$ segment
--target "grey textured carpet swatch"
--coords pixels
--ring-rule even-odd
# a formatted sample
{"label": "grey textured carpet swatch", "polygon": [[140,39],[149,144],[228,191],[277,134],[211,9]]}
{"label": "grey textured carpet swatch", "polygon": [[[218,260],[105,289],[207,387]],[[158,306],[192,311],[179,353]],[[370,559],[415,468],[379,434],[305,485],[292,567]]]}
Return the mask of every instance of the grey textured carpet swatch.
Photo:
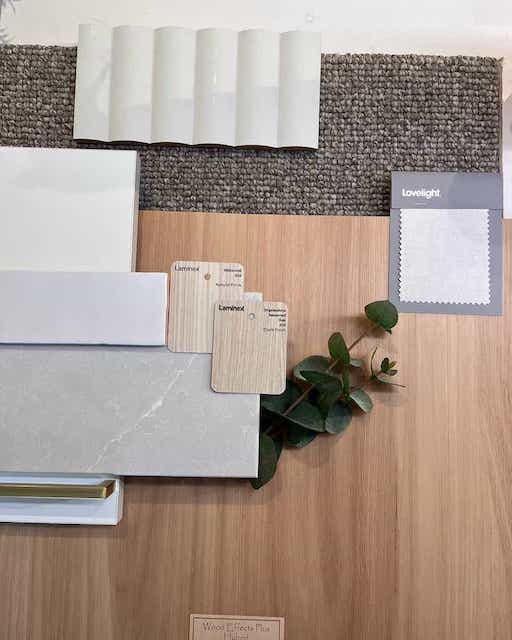
{"label": "grey textured carpet swatch", "polygon": [[181,147],[160,145],[84,143],[72,139],[76,51],[74,47],[17,46],[0,46],[0,145],[137,149],[141,156],[141,209],[300,214],[379,215],[390,213],[390,170],[453,171],[499,171],[500,157],[501,97],[501,62],[490,58],[412,56],[408,55],[322,55],[320,142],[318,151]]}

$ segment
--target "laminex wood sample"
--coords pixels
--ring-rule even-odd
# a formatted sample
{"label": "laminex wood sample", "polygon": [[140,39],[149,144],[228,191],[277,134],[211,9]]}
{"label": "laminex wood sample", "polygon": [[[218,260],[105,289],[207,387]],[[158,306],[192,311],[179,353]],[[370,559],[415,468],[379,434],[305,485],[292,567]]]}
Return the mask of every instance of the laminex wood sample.
{"label": "laminex wood sample", "polygon": [[286,380],[287,306],[281,302],[265,302],[242,299],[238,300],[222,300],[215,304],[212,370],[212,388],[218,392],[273,394],[279,394],[284,391]]}
{"label": "laminex wood sample", "polygon": [[15,271],[0,271],[0,343],[41,344],[92,344],[162,346],[166,344],[168,277],[166,273],[114,273]]}
{"label": "laminex wood sample", "polygon": [[170,275],[170,305],[168,343],[171,351],[180,352],[211,353],[213,341],[213,323],[215,303],[220,299],[229,300],[242,298],[244,291],[244,267],[237,263],[204,262],[196,261],[177,261],[172,264]]}
{"label": "laminex wood sample", "polygon": [[135,268],[139,178],[137,152],[121,150],[57,149],[9,147],[0,147],[0,190],[2,201],[0,209],[0,269],[64,271],[131,271]]}

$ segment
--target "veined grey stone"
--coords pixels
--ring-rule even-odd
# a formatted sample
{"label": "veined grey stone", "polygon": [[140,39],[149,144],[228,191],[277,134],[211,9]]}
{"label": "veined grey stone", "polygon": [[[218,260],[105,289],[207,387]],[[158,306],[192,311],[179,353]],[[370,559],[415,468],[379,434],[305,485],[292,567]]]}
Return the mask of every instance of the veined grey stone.
{"label": "veined grey stone", "polygon": [[165,347],[18,346],[4,344],[0,349],[0,471],[44,473],[105,473],[118,475],[252,477],[258,475],[259,395],[215,393],[210,387],[211,355],[172,353]]}

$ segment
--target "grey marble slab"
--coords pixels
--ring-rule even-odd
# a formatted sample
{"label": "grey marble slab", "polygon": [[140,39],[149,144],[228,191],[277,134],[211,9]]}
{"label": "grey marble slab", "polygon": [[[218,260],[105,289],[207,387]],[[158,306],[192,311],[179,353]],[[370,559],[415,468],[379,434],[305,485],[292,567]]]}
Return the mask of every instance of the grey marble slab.
{"label": "grey marble slab", "polygon": [[2,345],[0,349],[0,472],[101,473],[121,475],[243,477],[256,477],[258,462],[259,396],[253,395],[215,393],[210,389],[211,355],[172,353],[165,347],[32,346]]}

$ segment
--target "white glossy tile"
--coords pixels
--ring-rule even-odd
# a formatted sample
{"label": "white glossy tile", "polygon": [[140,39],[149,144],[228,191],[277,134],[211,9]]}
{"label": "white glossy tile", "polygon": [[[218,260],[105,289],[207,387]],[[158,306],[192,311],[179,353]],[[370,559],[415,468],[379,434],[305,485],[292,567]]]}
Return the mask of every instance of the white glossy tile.
{"label": "white glossy tile", "polygon": [[2,303],[2,312],[0,316],[0,343],[142,345],[162,346],[166,344],[167,308],[168,293],[167,273],[133,273],[9,271],[0,271],[0,299]]}
{"label": "white glossy tile", "polygon": [[112,271],[129,272],[135,268],[139,177],[136,151],[26,148],[20,147],[0,147],[0,190],[2,201],[0,212],[0,269],[64,271]]}

